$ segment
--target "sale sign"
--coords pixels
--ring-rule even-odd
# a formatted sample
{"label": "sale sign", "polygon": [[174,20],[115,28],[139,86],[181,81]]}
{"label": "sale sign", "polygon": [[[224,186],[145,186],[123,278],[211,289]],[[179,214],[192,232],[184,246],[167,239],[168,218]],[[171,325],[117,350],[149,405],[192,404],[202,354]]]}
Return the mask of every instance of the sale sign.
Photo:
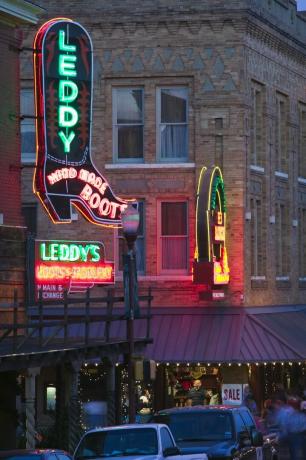
{"label": "sale sign", "polygon": [[228,405],[241,405],[243,400],[243,385],[241,384],[223,384],[222,387],[222,403]]}

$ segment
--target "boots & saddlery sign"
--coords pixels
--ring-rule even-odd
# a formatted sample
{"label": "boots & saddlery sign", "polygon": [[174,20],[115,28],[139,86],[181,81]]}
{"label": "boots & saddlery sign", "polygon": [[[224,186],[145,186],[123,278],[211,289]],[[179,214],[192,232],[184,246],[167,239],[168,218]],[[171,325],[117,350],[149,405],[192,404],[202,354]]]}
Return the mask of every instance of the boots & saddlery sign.
{"label": "boots & saddlery sign", "polygon": [[109,184],[93,163],[91,156],[93,53],[92,42],[87,32],[81,25],[67,18],[57,18],[49,21],[40,28],[34,40],[34,61],[37,151],[34,178],[34,191],[41,201],[54,223],[71,222],[71,203],[83,214],[86,219],[96,224],[116,227],[121,226],[121,211],[127,207],[126,201],[115,196]]}

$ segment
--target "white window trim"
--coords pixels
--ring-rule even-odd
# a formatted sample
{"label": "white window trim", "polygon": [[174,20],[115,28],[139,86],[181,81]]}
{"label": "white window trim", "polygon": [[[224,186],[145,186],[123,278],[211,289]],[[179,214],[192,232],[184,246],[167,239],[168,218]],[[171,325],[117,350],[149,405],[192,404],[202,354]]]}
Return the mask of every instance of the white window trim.
{"label": "white window trim", "polygon": [[[159,277],[164,277],[170,275],[176,275],[180,276],[189,274],[189,247],[188,243],[189,239],[189,203],[187,199],[178,198],[178,199],[173,198],[171,199],[162,199],[157,202],[157,268]],[[186,225],[187,231],[186,238],[187,242],[186,249],[187,254],[186,255],[187,265],[186,269],[162,269],[162,242],[161,225],[162,221],[161,208],[162,203],[168,203],[172,201],[173,203],[180,202],[186,203],[186,209],[187,227]]]}
{"label": "white window trim", "polygon": [[306,184],[306,178],[300,177],[298,177],[298,183],[305,184]]}
{"label": "white window trim", "polygon": [[[144,87],[123,86],[121,87],[112,87],[112,129],[113,151],[113,158],[114,162],[119,163],[123,163],[127,164],[132,163],[142,163],[144,160],[144,129],[145,125],[144,108]],[[118,157],[118,126],[123,126],[117,124],[117,99],[116,95],[118,90],[125,90],[123,89],[130,90],[128,89],[139,90],[142,92],[142,124],[138,123],[130,123],[126,126],[143,126],[143,147],[142,158],[122,158],[124,159]]]}
{"label": "white window trim", "polygon": [[176,169],[174,168],[181,169],[194,169],[196,165],[194,164],[196,163],[153,163],[129,164],[125,164],[119,163],[121,164],[105,164],[105,169],[111,170],[114,169],[163,169],[167,168]]}
{"label": "white window trim", "polygon": [[275,171],[275,176],[280,178],[288,180],[288,173],[284,173],[280,171]]}
{"label": "white window trim", "polygon": [[[33,99],[33,113],[20,113],[21,117],[26,117],[20,120],[20,127],[21,143],[22,141],[22,131],[24,126],[28,126],[33,127],[34,124],[34,130],[33,128],[35,144],[36,146],[36,133],[35,118],[29,118],[31,117],[35,117],[35,109],[34,92],[34,88],[22,88],[20,92],[20,111],[22,112],[21,106],[22,104],[21,99],[22,101],[22,95],[26,93],[30,93]],[[35,165],[36,159],[36,148],[33,152],[23,152],[21,149],[21,163],[29,165]],[[29,131],[32,132],[32,130]]]}
{"label": "white window trim", "polygon": [[250,165],[250,170],[254,171],[258,173],[264,174],[265,170],[265,168],[263,167],[258,166],[253,164]]}
{"label": "white window trim", "polygon": [[276,281],[289,281],[290,279],[290,277],[288,276],[276,276]]}
{"label": "white window trim", "polygon": [[[189,125],[188,121],[189,107],[189,87],[180,85],[181,86],[171,85],[161,86],[157,88],[156,93],[156,136],[157,156],[157,160],[162,163],[178,162],[182,162],[182,160],[188,161],[189,155]],[[186,126],[187,134],[187,150],[185,158],[180,157],[166,158],[165,159],[161,158],[161,138],[160,134],[161,120],[161,89],[185,89],[187,93],[186,110],[186,123],[173,123],[173,125],[181,125]]]}

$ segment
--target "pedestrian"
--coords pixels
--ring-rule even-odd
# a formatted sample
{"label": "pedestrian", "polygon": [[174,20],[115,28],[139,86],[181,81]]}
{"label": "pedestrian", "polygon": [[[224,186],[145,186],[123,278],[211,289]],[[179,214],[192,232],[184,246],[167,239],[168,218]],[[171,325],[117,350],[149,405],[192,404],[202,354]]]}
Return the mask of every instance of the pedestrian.
{"label": "pedestrian", "polygon": [[187,395],[187,406],[203,405],[206,397],[206,393],[204,389],[202,388],[202,384],[201,380],[197,379],[193,381],[193,388],[190,389]]}
{"label": "pedestrian", "polygon": [[219,395],[217,389],[215,388],[214,387],[211,391],[212,394],[210,398],[209,405],[218,405],[220,403],[219,399]]}
{"label": "pedestrian", "polygon": [[244,396],[242,405],[246,406],[254,416],[257,416],[258,415],[258,411],[256,402],[254,398],[253,393],[249,385],[247,385],[244,390]]}

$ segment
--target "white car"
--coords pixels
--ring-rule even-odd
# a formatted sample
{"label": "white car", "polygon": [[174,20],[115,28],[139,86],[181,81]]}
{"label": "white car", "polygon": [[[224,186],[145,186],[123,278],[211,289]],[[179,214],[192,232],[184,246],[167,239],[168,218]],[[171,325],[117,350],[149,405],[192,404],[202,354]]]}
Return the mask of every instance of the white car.
{"label": "white car", "polygon": [[87,432],[83,435],[74,453],[74,460],[93,460],[105,458],[113,459],[112,458],[129,460],[162,460],[167,457],[171,457],[174,460],[208,460],[208,456],[204,453],[190,454],[182,455],[174,440],[171,432],[167,425],[155,423],[157,424],[134,424],[94,429]]}

